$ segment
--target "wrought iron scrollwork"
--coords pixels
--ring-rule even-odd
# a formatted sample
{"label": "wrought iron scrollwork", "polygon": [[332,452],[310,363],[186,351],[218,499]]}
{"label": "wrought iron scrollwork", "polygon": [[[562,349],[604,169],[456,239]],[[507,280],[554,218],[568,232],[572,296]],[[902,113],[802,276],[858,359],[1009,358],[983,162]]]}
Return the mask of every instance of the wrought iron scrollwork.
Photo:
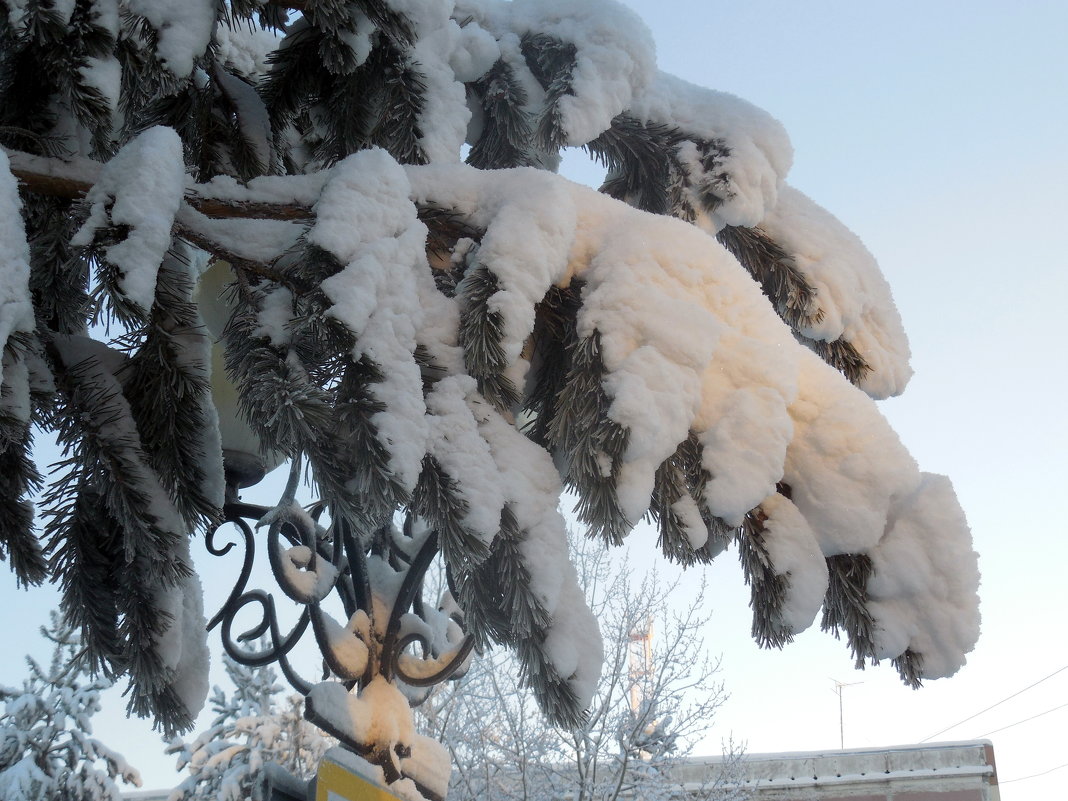
{"label": "wrought iron scrollwork", "polygon": [[[390,525],[361,538],[344,519],[321,526],[322,506],[305,510],[290,504],[272,508],[235,501],[233,495],[224,508],[224,523],[207,533],[206,544],[210,554],[223,557],[240,544],[244,549],[240,572],[223,605],[208,623],[209,630],[220,628],[224,651],[234,660],[249,667],[277,663],[286,680],[306,698],[317,684],[300,675],[290,657],[310,628],[323,662],[323,679],[359,691],[379,676],[400,688],[412,707],[424,702],[434,685],[455,677],[470,655],[474,640],[463,632],[460,613],[428,605],[422,598],[424,578],[439,549],[437,533],[422,527],[410,514],[401,527]],[[257,538],[264,541],[273,580],[280,592],[301,607],[294,623],[282,626],[274,594],[263,589],[249,587],[256,559]],[[340,739],[344,745],[366,757],[374,757],[373,749],[334,725],[308,703],[307,718]],[[235,620],[250,609],[258,622],[235,636]],[[330,596],[339,601],[345,620],[335,619],[322,605]],[[237,538],[222,543],[223,529],[235,532]]]}

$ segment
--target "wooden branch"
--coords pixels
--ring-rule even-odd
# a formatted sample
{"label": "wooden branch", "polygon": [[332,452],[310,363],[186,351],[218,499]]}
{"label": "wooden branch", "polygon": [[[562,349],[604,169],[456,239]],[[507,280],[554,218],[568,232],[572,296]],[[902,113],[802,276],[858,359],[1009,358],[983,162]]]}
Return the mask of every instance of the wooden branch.
{"label": "wooden branch", "polygon": [[190,206],[207,217],[215,219],[264,219],[288,221],[311,221],[315,218],[312,209],[303,205],[229,200],[191,192],[187,192],[185,199]]}
{"label": "wooden branch", "polygon": [[[103,164],[87,159],[65,160],[36,156],[3,148],[4,153],[8,156],[11,171],[25,190],[36,194],[75,200],[83,198],[99,178]],[[187,191],[185,199],[190,206],[206,216],[216,219],[264,219],[288,221],[309,221],[315,219],[311,208],[300,204],[244,201],[214,197],[206,187],[200,185]]]}
{"label": "wooden branch", "polygon": [[80,159],[76,161],[64,161],[59,159],[36,156],[4,148],[3,151],[8,158],[11,172],[23,187],[29,191],[37,194],[74,200],[83,197],[98,179],[103,164],[86,159]]}

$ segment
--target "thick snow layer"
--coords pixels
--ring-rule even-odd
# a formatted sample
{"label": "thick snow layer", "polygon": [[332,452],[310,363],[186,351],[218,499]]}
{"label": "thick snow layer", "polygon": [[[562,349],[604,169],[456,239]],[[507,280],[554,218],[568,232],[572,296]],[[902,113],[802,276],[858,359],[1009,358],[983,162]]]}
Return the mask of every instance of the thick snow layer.
{"label": "thick snow layer", "polygon": [[861,388],[877,399],[902,393],[911,375],[909,345],[889,287],[875,260],[857,236],[832,215],[797,190],[784,184],[780,189],[778,202],[760,224],[760,228],[789,253],[798,269],[816,290],[815,306],[824,314],[820,321],[801,333],[814,339],[833,341],[842,337],[854,346],[872,369],[860,383]]}
{"label": "thick snow layer", "polygon": [[208,47],[215,24],[217,5],[215,0],[127,0],[126,5],[130,12],[144,17],[159,35],[155,53],[163,64],[179,78],[187,77],[192,71],[195,59],[202,55]]}
{"label": "thick snow layer", "polygon": [[214,242],[229,255],[268,265],[295,246],[305,229],[298,223],[281,220],[236,218],[226,219],[209,218],[188,206],[182,206],[176,217],[177,222]]}
{"label": "thick snow layer", "polygon": [[715,212],[711,224],[713,233],[726,225],[755,226],[761,222],[769,210],[776,205],[779,188],[792,163],[793,150],[785,130],[781,124],[765,111],[733,95],[694,85],[664,72],[658,72],[647,91],[632,102],[627,111],[642,121],[662,123],[677,126],[683,133],[709,141],[723,140],[729,152],[723,162],[723,169],[728,179],[728,196]]}
{"label": "thick snow layer", "polygon": [[4,348],[11,334],[18,332],[32,332],[36,326],[29,290],[29,248],[21,222],[21,203],[18,192],[18,184],[11,172],[7,156],[0,150],[0,349]]}
{"label": "thick snow layer", "polygon": [[947,477],[924,473],[913,494],[894,504],[886,532],[872,553],[874,574],[867,588],[872,600],[870,606],[876,625],[876,643],[881,656],[895,656],[907,647],[922,655],[924,675],[932,679],[952,675],[960,665],[960,654],[969,650],[978,637],[980,620],[978,610],[971,601],[978,588],[979,578],[975,555],[967,538],[959,536],[959,532],[967,532],[967,524]]}
{"label": "thick snow layer", "polygon": [[[621,507],[630,520],[637,521],[648,507],[656,469],[693,430],[704,447],[704,462],[712,477],[706,489],[710,512],[734,524],[771,492],[782,474],[783,458],[793,429],[786,408],[796,392],[796,374],[790,357],[796,346],[746,272],[708,236],[681,221],[637,212],[621,213],[617,202],[591,192],[576,203],[582,214],[570,264],[588,281],[578,322],[580,337],[600,332],[607,371],[605,386],[613,400],[609,416],[630,431],[618,491]],[[576,195],[588,192],[574,185]]]}
{"label": "thick snow layer", "polygon": [[108,224],[129,226],[129,231],[124,240],[108,247],[105,252],[106,258],[120,270],[119,289],[128,299],[146,312],[152,307],[155,296],[156,279],[160,263],[171,244],[171,229],[184,194],[186,178],[182,143],[176,132],[171,128],[156,126],[145,131],[125,145],[106,165],[87,196],[91,209],[88,219],[72,240],[72,245],[83,246],[90,244],[96,230]]}
{"label": "thick snow layer", "polygon": [[796,634],[810,626],[823,603],[828,583],[828,571],[825,559],[818,542],[807,522],[790,500],[779,494],[773,494],[760,505],[767,517],[763,540],[776,574],[788,576],[787,597],[783,607],[784,613],[778,622],[782,628]]}
{"label": "thick snow layer", "polygon": [[386,407],[372,418],[379,440],[390,454],[390,471],[408,491],[415,487],[426,446],[427,430],[420,369],[413,356],[424,312],[418,300],[427,296],[430,279],[424,247],[426,232],[409,197],[410,189],[404,170],[383,150],[360,151],[335,166],[316,206],[317,221],[308,234],[308,241],[334,254],[346,267],[320,284],[323,291],[333,303],[329,313],[341,320],[357,338],[353,358],[367,357],[379,366],[384,378],[371,386],[370,393]]}
{"label": "thick snow layer", "polygon": [[218,49],[218,61],[232,68],[239,73],[248,77],[255,77],[265,74],[268,68],[268,56],[279,46],[281,39],[271,31],[243,25],[228,26],[224,24],[216,27],[215,36]]}
{"label": "thick snow layer", "polygon": [[588,0],[579,4],[568,0],[516,0],[508,5],[511,15],[509,26],[515,34],[543,33],[575,45],[577,50],[570,93],[559,99],[558,107],[568,146],[581,146],[609,128],[613,118],[625,110],[635,97],[649,85],[655,73],[655,46],[650,32],[642,20],[630,9],[614,0]]}
{"label": "thick snow layer", "polygon": [[[175,587],[161,591],[157,598],[160,610],[172,618],[157,641],[157,648],[164,666],[168,671],[171,684],[191,719],[195,719],[203,707],[209,688],[210,655],[208,646],[206,621],[203,610],[203,593],[199,578],[193,573]],[[188,545],[183,556],[189,564]]]}
{"label": "thick snow layer", "polygon": [[[398,688],[381,676],[377,676],[356,695],[349,693],[342,684],[335,682],[323,682],[312,688],[308,698],[315,711],[336,731],[346,735],[353,741],[393,754],[397,744],[411,747],[411,757],[398,759],[400,769],[416,781],[443,796],[447,791],[450,766],[447,750],[440,743],[416,733],[408,701]],[[391,792],[397,789],[395,784],[390,786]]]}
{"label": "thick snow layer", "polygon": [[488,546],[498,531],[505,499],[498,477],[499,466],[495,463],[488,443],[480,434],[477,423],[468,404],[468,399],[477,396],[475,380],[467,376],[450,376],[439,381],[427,397],[429,432],[426,452],[434,457],[455,485],[458,495],[466,504],[463,520],[465,526]]}
{"label": "thick snow layer", "polygon": [[[493,231],[496,213],[506,219],[512,207],[501,195],[570,193],[577,224],[537,228],[540,259],[521,298],[536,297],[546,279],[563,286],[574,276],[586,280],[578,323],[579,336],[600,335],[611,417],[630,432],[617,490],[621,509],[636,522],[648,509],[656,469],[692,431],[704,447],[704,465],[711,475],[706,492],[708,511],[735,525],[748,510],[764,502],[770,519],[770,550],[776,573],[791,575],[783,623],[798,631],[811,622],[827,577],[822,557],[845,553],[877,555],[905,571],[910,548],[893,548],[895,527],[911,520],[909,531],[922,532],[930,570],[902,589],[885,588],[886,652],[905,644],[922,655],[927,675],[943,675],[959,667],[976,636],[975,560],[968,531],[951,490],[919,492],[928,482],[870,399],[795,340],[746,271],[710,235],[679,221],[639,212],[585,188],[526,169],[485,174],[461,167],[409,167],[413,198],[455,208],[476,224]],[[913,603],[930,603],[935,609],[916,619],[907,639],[895,634],[892,610],[897,592]],[[478,260],[512,282],[512,247],[495,254],[482,247]],[[502,303],[509,343],[527,335],[533,320]],[[780,480],[791,486],[792,504],[775,495]],[[514,348],[508,349],[513,369],[522,369]],[[529,221],[513,229],[532,230]],[[959,576],[952,566],[964,560]],[[566,665],[565,647],[557,656]]]}
{"label": "thick snow layer", "polygon": [[523,528],[523,540],[520,548],[525,566],[530,576],[530,589],[553,619],[542,648],[559,675],[565,679],[583,705],[589,704],[595,693],[603,659],[603,647],[597,620],[586,604],[574,566],[570,560],[565,522],[558,508],[562,488],[558,474],[548,453],[523,435],[486,402],[475,395],[468,395],[468,402],[479,423],[480,431],[491,449],[499,471],[498,479],[510,508]]}
{"label": "thick snow layer", "polygon": [[281,550],[276,559],[276,563],[280,565],[287,588],[287,594],[291,594],[302,604],[317,603],[326,597],[333,588],[338,574],[337,568],[327,559],[317,558],[312,566],[312,551],[308,546],[300,545]]}
{"label": "thick snow layer", "polygon": [[332,666],[342,679],[358,679],[364,674],[369,656],[369,650],[355,629],[361,621],[353,619],[348,626],[342,626],[328,614],[320,610],[315,613],[318,617],[317,623],[323,633],[320,644],[331,657]]}
{"label": "thick snow layer", "polygon": [[412,61],[425,87],[419,125],[421,136],[419,142],[428,160],[435,162],[458,162],[471,114],[464,85],[454,72],[453,63],[457,63],[469,75],[475,67],[486,69],[493,63],[484,57],[490,52],[484,39],[474,39],[469,35],[464,35],[458,23],[450,17],[451,3],[434,0],[390,0],[390,6],[395,10],[404,13],[412,23],[418,37],[412,49]]}

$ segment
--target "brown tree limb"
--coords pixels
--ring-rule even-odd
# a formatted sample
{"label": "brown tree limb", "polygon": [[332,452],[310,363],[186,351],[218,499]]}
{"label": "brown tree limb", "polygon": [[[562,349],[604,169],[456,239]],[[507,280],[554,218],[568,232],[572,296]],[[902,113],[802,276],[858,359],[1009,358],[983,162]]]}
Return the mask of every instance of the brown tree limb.
{"label": "brown tree limb", "polygon": [[[25,190],[32,193],[75,200],[83,198],[99,177],[103,164],[87,159],[66,160],[36,156],[4,148],[4,153],[8,156],[11,172]],[[290,221],[313,220],[314,215],[310,207],[295,203],[281,203],[257,201],[244,201],[214,197],[210,192],[200,188],[194,188],[186,192],[185,200],[190,206],[206,216],[216,219],[264,219]]]}

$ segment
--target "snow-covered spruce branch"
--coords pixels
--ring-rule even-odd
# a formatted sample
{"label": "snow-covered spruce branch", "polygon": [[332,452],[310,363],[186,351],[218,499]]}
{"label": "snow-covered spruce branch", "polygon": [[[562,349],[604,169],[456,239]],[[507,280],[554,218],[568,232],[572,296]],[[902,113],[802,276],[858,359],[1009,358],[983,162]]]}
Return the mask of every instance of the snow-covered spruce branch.
{"label": "snow-covered spruce branch", "polygon": [[[662,551],[687,565],[707,561],[736,538],[752,585],[757,639],[777,645],[815,621],[847,637],[858,660],[892,659],[908,681],[954,673],[978,636],[976,561],[963,515],[947,479],[921,473],[869,399],[900,393],[909,379],[908,345],[888,287],[870,253],[839,221],[785,183],[793,152],[782,125],[750,103],[661,73],[649,31],[613,0],[320,1],[291,16],[295,3],[129,0],[64,3],[0,2],[0,266],[0,342],[3,346],[0,453],[14,513],[0,525],[0,545],[23,583],[50,578],[64,587],[66,613],[84,627],[97,667],[134,675],[134,706],[172,728],[188,720],[204,690],[199,590],[185,573],[187,536],[216,515],[223,496],[223,447],[213,416],[230,407],[244,451],[266,466],[295,457],[331,510],[367,550],[396,511],[438,531],[467,622],[480,639],[501,641],[517,652],[541,705],[558,722],[575,723],[592,695],[601,659],[596,622],[582,601],[556,504],[565,485],[578,492],[583,517],[605,542],[617,542],[646,515],[659,527]],[[47,492],[50,554],[43,554],[26,511],[38,476],[28,457],[30,423],[62,435],[68,461]],[[584,148],[609,169],[602,195],[551,174],[563,148]],[[350,701],[365,713],[384,688],[369,680]]]}

